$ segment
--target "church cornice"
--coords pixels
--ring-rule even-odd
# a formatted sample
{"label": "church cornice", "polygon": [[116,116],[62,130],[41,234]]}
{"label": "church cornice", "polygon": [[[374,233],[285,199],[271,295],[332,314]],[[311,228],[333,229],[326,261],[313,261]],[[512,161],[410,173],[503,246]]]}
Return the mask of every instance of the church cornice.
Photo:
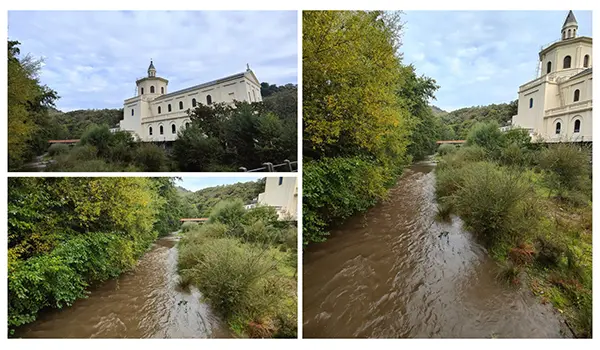
{"label": "church cornice", "polygon": [[136,84],[139,85],[139,83],[140,83],[146,80],[159,80],[164,82],[168,84],[168,80],[164,78],[158,77],[146,77],[136,80]]}
{"label": "church cornice", "polygon": [[589,43],[591,46],[593,41],[591,37],[581,36],[577,37],[568,39],[563,39],[556,41],[540,51],[539,56],[540,60],[542,60],[542,57],[549,52],[559,47],[571,45],[575,43]]}

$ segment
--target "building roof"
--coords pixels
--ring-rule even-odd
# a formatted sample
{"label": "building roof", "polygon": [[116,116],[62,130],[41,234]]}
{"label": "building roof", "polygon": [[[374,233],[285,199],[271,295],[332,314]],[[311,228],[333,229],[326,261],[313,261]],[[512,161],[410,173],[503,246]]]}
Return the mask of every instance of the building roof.
{"label": "building roof", "polygon": [[592,67],[590,67],[570,77],[569,79],[573,79],[583,75],[590,74],[592,73]]}
{"label": "building roof", "polygon": [[151,59],[150,65],[148,69],[149,70],[153,70],[151,69],[156,70],[153,64],[153,62]]}
{"label": "building roof", "polygon": [[573,23],[577,24],[577,21],[572,11],[573,10],[570,10],[567,16],[563,25],[564,28],[568,23]]}
{"label": "building roof", "polygon": [[187,92],[206,87],[223,82],[230,80],[242,78],[245,76],[245,72],[242,72],[219,79],[204,83],[180,90],[163,95],[153,100],[154,101],[162,100],[179,94]]}

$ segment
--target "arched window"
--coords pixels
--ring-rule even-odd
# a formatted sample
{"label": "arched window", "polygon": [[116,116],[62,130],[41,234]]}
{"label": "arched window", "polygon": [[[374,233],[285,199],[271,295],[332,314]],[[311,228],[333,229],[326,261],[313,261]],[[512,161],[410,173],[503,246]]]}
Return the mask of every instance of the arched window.
{"label": "arched window", "polygon": [[574,92],[574,96],[573,101],[575,102],[579,101],[580,97],[580,90],[578,89],[577,88]]}
{"label": "arched window", "polygon": [[144,94],[144,89],[142,86],[141,90],[141,94]]}
{"label": "arched window", "polygon": [[161,106],[158,106],[158,114],[161,114]]}
{"label": "arched window", "polygon": [[192,101],[192,107],[196,107],[196,105],[197,103],[195,98],[193,98]]}
{"label": "arched window", "polygon": [[532,108],[533,106],[533,98],[530,98],[529,103],[529,108]]}
{"label": "arched window", "polygon": [[565,56],[564,60],[563,61],[563,69],[567,69],[571,67],[571,56]]}
{"label": "arched window", "polygon": [[131,109],[131,114],[133,117],[134,113],[134,109]]}
{"label": "arched window", "polygon": [[161,87],[161,94],[164,94],[164,87]]}
{"label": "arched window", "polygon": [[581,122],[580,120],[576,120],[574,124],[574,133],[579,133],[580,131]]}
{"label": "arched window", "polygon": [[561,132],[561,123],[559,122],[556,123],[556,128],[555,132],[556,134],[560,134]]}
{"label": "arched window", "polygon": [[175,134],[176,132],[176,128],[175,124],[172,124],[171,126],[172,134]]}
{"label": "arched window", "polygon": [[551,64],[550,60],[547,64],[547,73],[550,73],[551,71],[552,62]]}
{"label": "arched window", "polygon": [[150,93],[154,93],[155,91],[155,90],[154,86],[151,86],[150,89]]}
{"label": "arched window", "polygon": [[172,111],[171,106],[171,104],[168,104],[168,112],[171,112]]}
{"label": "arched window", "polygon": [[569,29],[567,34],[567,38],[570,38],[571,36],[571,30]]}
{"label": "arched window", "polygon": [[256,96],[256,94],[254,90],[252,90],[253,97],[255,102],[257,101]]}
{"label": "arched window", "polygon": [[164,133],[164,129],[162,125],[159,126],[159,131],[160,135],[163,135]]}
{"label": "arched window", "polygon": [[153,130],[152,127],[149,127],[149,135],[151,136],[153,134]]}
{"label": "arched window", "polygon": [[183,108],[183,101],[180,101],[179,104],[179,109],[182,110]]}
{"label": "arched window", "polygon": [[587,68],[589,65],[589,55],[585,55],[584,58],[583,67]]}
{"label": "arched window", "polygon": [[251,101],[251,96],[249,91],[248,93],[248,99],[250,103]]}
{"label": "arched window", "polygon": [[191,123],[187,122],[186,121],[185,126],[186,129],[189,128],[190,124]]}
{"label": "arched window", "polygon": [[207,105],[211,105],[212,103],[212,99],[211,95],[207,95],[206,97]]}

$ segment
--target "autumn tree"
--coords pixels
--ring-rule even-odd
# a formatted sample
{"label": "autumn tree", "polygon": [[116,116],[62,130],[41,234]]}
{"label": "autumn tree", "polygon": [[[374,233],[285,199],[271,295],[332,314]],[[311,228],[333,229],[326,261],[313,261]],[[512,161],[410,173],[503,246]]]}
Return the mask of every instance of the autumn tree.
{"label": "autumn tree", "polygon": [[16,169],[29,158],[35,155],[36,146],[39,142],[31,144],[37,133],[45,130],[40,126],[45,124],[45,118],[48,114],[48,109],[58,97],[55,91],[40,83],[38,75],[41,65],[41,60],[36,60],[30,55],[20,58],[19,41],[8,41],[8,149],[9,169]]}
{"label": "autumn tree", "polygon": [[403,83],[401,59],[398,53],[402,25],[398,13],[378,11],[304,11],[303,16],[303,106],[304,154],[314,158],[348,155],[367,154],[382,160],[394,160],[404,157],[412,122],[407,110],[401,106],[400,100],[396,93]]}

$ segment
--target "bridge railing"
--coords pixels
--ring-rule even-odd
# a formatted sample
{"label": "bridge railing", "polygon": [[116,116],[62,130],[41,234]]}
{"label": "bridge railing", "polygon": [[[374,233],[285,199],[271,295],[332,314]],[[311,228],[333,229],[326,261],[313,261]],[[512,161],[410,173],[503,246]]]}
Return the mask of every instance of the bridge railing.
{"label": "bridge railing", "polygon": [[266,162],[262,164],[264,166],[258,168],[249,170],[243,166],[238,169],[243,172],[297,172],[297,161],[284,160],[284,162],[280,164],[274,164],[270,162]]}

